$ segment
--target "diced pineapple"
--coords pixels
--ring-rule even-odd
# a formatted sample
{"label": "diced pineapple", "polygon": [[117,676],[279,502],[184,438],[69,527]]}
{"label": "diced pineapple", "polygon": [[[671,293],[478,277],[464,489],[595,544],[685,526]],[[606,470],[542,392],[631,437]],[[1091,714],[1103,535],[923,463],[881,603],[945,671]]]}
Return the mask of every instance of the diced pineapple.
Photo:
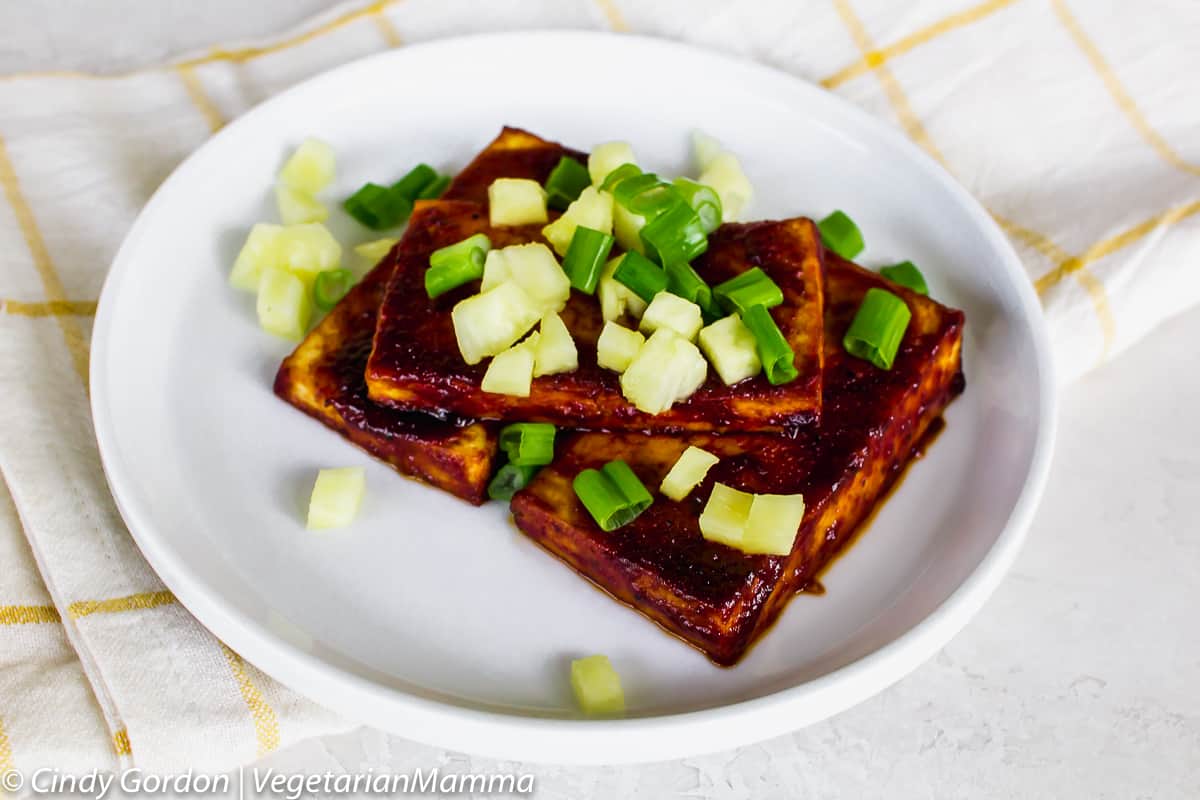
{"label": "diced pineapple", "polygon": [[631,212],[619,204],[614,203],[613,220],[614,236],[617,243],[623,250],[644,253],[644,244],[641,239],[640,232],[646,222],[643,216]]}
{"label": "diced pineapple", "polygon": [[542,234],[560,256],[565,255],[575,232],[576,228],[580,225],[608,234],[612,234],[613,222],[613,196],[606,192],[599,192],[595,187],[586,187],[577,199],[571,203],[560,217],[542,229]]}
{"label": "diced pineapple", "polygon": [[625,700],[619,677],[608,658],[602,654],[571,661],[570,681],[576,700],[585,714],[595,716],[609,716],[622,714],[625,709]]}
{"label": "diced pineapple", "polygon": [[365,493],[365,470],[361,467],[321,469],[318,473],[310,498],[307,520],[307,528],[312,529],[324,529],[342,527],[349,524],[357,514]]}
{"label": "diced pineapple", "polygon": [[660,487],[660,492],[672,500],[681,501],[698,485],[702,482],[709,470],[719,462],[718,457],[698,447],[689,446],[680,456],[664,478]]}
{"label": "diced pineapple", "polygon": [[703,325],[702,311],[698,305],[667,291],[663,291],[655,295],[641,318],[640,329],[643,333],[651,334],[663,327],[671,329],[688,341],[694,340]]}
{"label": "diced pineapple", "polygon": [[300,278],[284,269],[268,265],[262,272],[258,288],[257,313],[260,325],[263,329],[275,335],[292,340],[298,340],[304,337],[311,315],[312,309],[308,288]]}
{"label": "diced pineapple", "polygon": [[285,226],[277,237],[281,265],[298,276],[310,285],[318,273],[339,268],[341,260],[341,247],[324,225],[320,223],[308,223],[304,224]]}
{"label": "diced pineapple", "polygon": [[696,173],[702,173],[720,153],[722,148],[718,140],[698,129],[692,132],[692,153]]}
{"label": "diced pineapple", "polygon": [[461,300],[452,310],[452,321],[460,351],[467,364],[478,364],[483,358],[501,353],[523,336],[543,316],[540,307],[517,283],[509,281],[482,293]]}
{"label": "diced pineapple", "polygon": [[722,207],[722,217],[725,222],[734,222],[742,220],[742,216],[753,196],[753,189],[738,160],[732,153],[725,151],[716,155],[699,176],[698,181],[713,188],[719,196]]}
{"label": "diced pineapple", "polygon": [[543,223],[547,222],[547,195],[543,187],[535,181],[527,179],[499,178],[490,185],[488,191],[489,213],[490,224],[494,226],[513,226],[529,224]]}
{"label": "diced pineapple", "polygon": [[281,221],[286,225],[325,221],[328,217],[329,212],[327,207],[312,195],[285,184],[278,184],[275,188],[277,206]]}
{"label": "diced pineapple", "polygon": [[279,235],[283,230],[282,226],[266,223],[254,225],[236,259],[229,277],[230,284],[245,291],[257,291],[261,276],[266,267],[282,267],[279,243]]}
{"label": "diced pineapple", "polygon": [[527,398],[530,394],[535,360],[536,339],[531,342],[527,340],[504,351],[495,356],[489,365],[481,382],[481,389],[486,392]]}
{"label": "diced pineapple", "polygon": [[707,362],[693,344],[668,327],[661,327],[653,333],[621,376],[622,395],[637,408],[645,413],[656,414],[666,411],[676,402],[687,399],[703,384],[707,374]]}
{"label": "diced pineapple", "polygon": [[748,493],[740,491],[721,483],[715,483],[711,494],[699,519],[699,525],[703,538],[741,549],[745,534],[754,496]]}
{"label": "diced pineapple", "polygon": [[753,334],[742,322],[740,316],[735,313],[702,328],[699,334],[699,346],[726,385],[731,385],[758,374],[762,368],[761,361],[757,351],[757,343]]}
{"label": "diced pineapple", "polygon": [[284,165],[279,174],[280,182],[300,192],[313,196],[328,186],[335,177],[335,155],[332,147],[326,143],[315,139],[309,139],[302,142]]}
{"label": "diced pineapple", "polygon": [[549,313],[542,318],[540,326],[540,336],[534,348],[535,359],[533,377],[575,371],[578,367],[578,354],[576,346],[567,327],[557,313]]}
{"label": "diced pineapple", "polygon": [[748,553],[782,555],[790,554],[806,507],[801,494],[790,495],[758,494],[753,497],[742,543],[740,549]]}
{"label": "diced pineapple", "polygon": [[570,281],[549,248],[540,243],[528,243],[489,251],[485,259],[481,291],[487,291],[505,282],[515,282],[538,304],[542,314],[561,311],[570,296]]}
{"label": "diced pineapple", "polygon": [[590,153],[587,166],[594,186],[599,187],[610,172],[625,163],[637,163],[632,147],[627,141],[613,141],[595,146]]}
{"label": "diced pineapple", "polygon": [[399,240],[395,238],[382,238],[360,244],[354,247],[354,252],[372,264],[376,264],[384,258]]}
{"label": "diced pineapple", "polygon": [[637,355],[645,342],[645,337],[640,333],[624,327],[612,321],[607,320],[597,341],[597,362],[600,367],[620,373],[624,373]]}
{"label": "diced pineapple", "polygon": [[626,313],[635,319],[640,319],[646,310],[647,304],[643,299],[612,276],[624,255],[609,260],[602,269],[597,291],[601,305],[602,317],[607,321],[617,320]]}

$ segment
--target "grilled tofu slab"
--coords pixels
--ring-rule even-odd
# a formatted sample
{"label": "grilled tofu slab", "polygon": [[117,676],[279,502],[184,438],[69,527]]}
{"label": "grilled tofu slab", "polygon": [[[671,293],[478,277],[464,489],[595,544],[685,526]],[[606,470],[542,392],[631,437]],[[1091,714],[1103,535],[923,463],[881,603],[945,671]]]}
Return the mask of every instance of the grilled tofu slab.
{"label": "grilled tofu slab", "polygon": [[363,374],[372,342],[379,305],[395,262],[391,256],[382,261],[318,324],[292,354],[284,360],[277,373],[273,389],[279,397],[318,420],[363,449],[391,465],[396,470],[478,505],[485,501],[497,450],[498,430],[494,424],[440,419],[425,414],[397,411],[369,401]]}
{"label": "grilled tofu slab", "polygon": [[[797,591],[803,590],[850,538],[906,466],[925,433],[964,386],[961,368],[963,315],[829,254],[826,281],[824,410],[819,423],[800,426],[792,437],[751,434],[665,436],[633,433],[581,433],[561,444],[558,458],[512,499],[512,509],[519,529],[590,581],[725,666],[736,663]],[[677,503],[656,493],[654,505],[630,524],[607,534],[594,523],[573,492],[572,480],[581,470],[623,458],[653,491],[687,445],[701,446],[722,459],[688,497]],[[807,509],[789,557],[750,555],[703,539],[697,522],[715,481],[754,493],[803,493]],[[914,314],[892,371],[883,371],[844,352],[840,342],[867,288],[883,287],[903,298]]]}
{"label": "grilled tofu slab", "polygon": [[483,392],[481,384],[488,363],[466,365],[459,351],[451,319],[454,304],[478,291],[478,280],[430,301],[422,282],[430,252],[477,233],[487,233],[494,248],[542,240],[539,227],[490,227],[486,204],[487,187],[496,177],[520,177],[543,181],[562,155],[584,156],[523,132],[508,129],[456,178],[447,195],[473,202],[445,201],[427,206],[414,216],[382,306],[365,379],[373,401],[401,409],[479,418],[551,422],[564,427],[596,429],[777,431],[816,418],[820,412],[823,350],[823,251],[816,226],[808,219],[724,225],[710,237],[708,251],[692,264],[700,275],[713,286],[754,266],[762,267],[782,289],[785,302],[770,312],[794,350],[798,379],[781,386],[770,386],[764,374],[726,387],[712,369],[705,384],[689,399],[656,416],[639,411],[621,395],[619,375],[596,364],[596,342],[604,324],[597,298],[574,291],[561,315],[576,344],[580,359],[577,371],[534,378],[529,398]]}

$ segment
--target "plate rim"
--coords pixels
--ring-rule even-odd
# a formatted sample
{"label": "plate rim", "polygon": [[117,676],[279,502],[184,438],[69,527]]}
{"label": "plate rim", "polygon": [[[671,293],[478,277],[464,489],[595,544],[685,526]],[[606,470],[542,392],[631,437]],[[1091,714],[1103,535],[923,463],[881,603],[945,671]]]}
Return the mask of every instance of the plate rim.
{"label": "plate rim", "polygon": [[1015,286],[1024,325],[1028,327],[1038,379],[1037,431],[1028,470],[1006,522],[988,550],[963,581],[927,615],[883,645],[819,677],[753,698],[691,711],[604,720],[549,717],[496,710],[435,699],[372,682],[362,675],[348,672],[299,647],[247,615],[218,594],[160,538],[128,487],[137,485],[118,456],[104,375],[117,296],[151,212],[188,176],[204,153],[292,96],[371,63],[408,59],[414,54],[469,41],[501,42],[513,46],[536,46],[535,40],[564,38],[618,41],[612,33],[582,30],[539,30],[473,34],[432,40],[368,55],[317,73],[260,102],[204,142],[175,167],[142,208],[113,259],[100,294],[90,349],[89,400],[101,462],[114,503],[138,548],[164,584],[201,625],[271,677],[319,705],[342,709],[351,721],[363,722],[441,747],[511,760],[583,764],[635,763],[682,757],[744,745],[805,727],[862,702],[905,676],[947,644],[980,609],[1011,567],[1023,543],[1047,481],[1056,434],[1058,400],[1048,326],[1026,272],[1010,242],[979,202],[944,168],[898,130],[841,97],[784,70],[703,47],[651,36],[623,34],[618,39],[690,54],[791,82],[796,89],[840,106],[840,111],[904,154],[947,191],[971,217],[1003,264],[1006,279]]}

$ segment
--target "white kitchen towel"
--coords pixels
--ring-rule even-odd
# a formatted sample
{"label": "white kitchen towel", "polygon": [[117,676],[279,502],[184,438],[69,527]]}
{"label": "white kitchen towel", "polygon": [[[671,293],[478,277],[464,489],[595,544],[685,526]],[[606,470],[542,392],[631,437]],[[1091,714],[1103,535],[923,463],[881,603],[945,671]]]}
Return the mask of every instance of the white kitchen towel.
{"label": "white kitchen towel", "polygon": [[524,28],[586,28],[661,36],[744,55],[818,83],[904,130],[974,192],[1015,242],[1043,304],[1064,382],[1121,351],[1162,320],[1200,301],[1200,114],[1194,90],[1200,69],[1200,8],[1193,0],[1133,4],[1110,0],[838,0],[735,2],[724,0],[395,0],[344,7],[276,41],[228,47],[164,66],[119,76],[49,73],[0,76],[0,470],[8,490],[0,502],[0,770],[123,764],[159,771],[230,768],[304,736],[337,730],[349,724],[277,685],[211,636],[175,600],[141,558],[114,508],[100,468],[87,407],[87,350],[98,291],[119,242],[145,200],[176,164],[221,125],[279,90],[331,66],[390,47],[456,34]]}

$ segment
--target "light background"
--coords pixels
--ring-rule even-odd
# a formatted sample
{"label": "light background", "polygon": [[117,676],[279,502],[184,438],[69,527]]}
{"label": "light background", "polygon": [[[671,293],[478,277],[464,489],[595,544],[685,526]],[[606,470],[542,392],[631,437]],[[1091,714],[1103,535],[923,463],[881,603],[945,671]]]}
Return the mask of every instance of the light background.
{"label": "light background", "polygon": [[[1200,377],[1195,343],[1200,342],[1200,310],[1173,319],[1127,353],[1064,390],[1059,446],[1047,493],[1017,566],[978,618],[936,658],[883,694],[825,723],[766,743],[708,756],[639,767],[591,768],[529,766],[538,777],[538,798],[660,798],[674,795],[717,798],[966,797],[1194,798],[1200,795],[1200,641],[1196,616],[1200,598]],[[333,4],[316,0],[109,0],[0,3],[0,73],[45,69],[126,70],[223,42],[274,34]],[[369,730],[300,744],[269,757],[264,764],[288,771],[406,771],[415,767],[486,771],[512,767],[418,745]]]}

